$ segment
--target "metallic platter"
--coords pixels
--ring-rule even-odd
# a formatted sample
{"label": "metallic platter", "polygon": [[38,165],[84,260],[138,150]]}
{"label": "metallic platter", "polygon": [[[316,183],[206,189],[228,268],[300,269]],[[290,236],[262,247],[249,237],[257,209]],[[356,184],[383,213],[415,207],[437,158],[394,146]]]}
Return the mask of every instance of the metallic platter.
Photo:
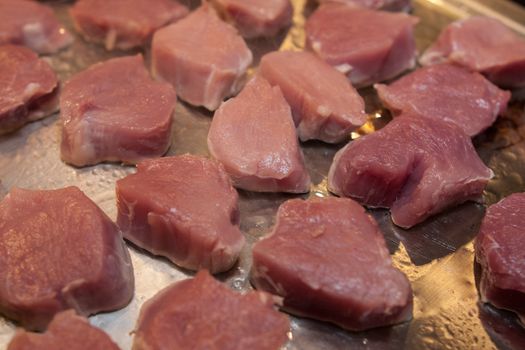
{"label": "metallic platter", "polygon": [[[410,278],[414,291],[414,317],[412,321],[397,326],[356,333],[351,333],[325,323],[293,317],[289,343],[284,348],[289,350],[364,349],[525,349],[525,330],[520,327],[513,315],[479,303],[476,283],[479,272],[473,260],[473,241],[484,213],[484,205],[467,203],[436,216],[409,230],[400,229],[391,223],[388,211],[380,210],[370,211],[380,224],[395,264]],[[116,217],[114,185],[116,180],[134,171],[134,167],[106,164],[78,169],[65,165],[59,158],[60,127],[57,114],[41,121],[29,124],[17,132],[0,138],[0,179],[6,191],[14,186],[46,189],[76,185],[98,204],[112,218]],[[484,194],[485,204],[491,204],[511,193],[525,190],[525,108],[516,92],[508,112],[491,128],[474,140],[479,154],[495,173]],[[137,248],[129,246],[135,270],[136,294],[130,305],[119,311],[97,315],[90,318],[92,324],[102,328],[124,349],[131,349],[133,328],[142,304],[162,288],[192,274],[176,267],[165,259],[154,257]],[[525,36],[525,10],[504,0],[414,0],[413,14],[422,18],[416,29],[417,45],[420,52],[430,44],[446,24],[453,20],[473,14],[494,15]],[[241,291],[250,290],[249,275],[252,244],[270,231],[279,204],[295,196],[279,194],[260,194],[240,191],[241,228],[247,238],[248,243],[237,266],[218,277],[234,289]],[[206,137],[212,114],[205,110],[178,103],[175,114],[174,140],[169,155],[188,153],[207,155]],[[135,52],[107,52],[101,47],[88,44],[76,35],[76,40],[70,48],[47,58],[63,82],[75,73],[98,61]],[[301,49],[304,40],[303,21],[316,7],[315,1],[293,0],[295,9],[294,24],[289,30],[275,38],[249,41],[249,45],[254,53],[256,66],[263,53],[279,49]],[[342,145],[329,145],[318,142],[307,142],[302,144],[306,162],[314,184],[309,196],[327,196],[326,176],[334,154]],[[370,120],[363,128],[352,134],[352,138],[371,132],[387,123],[389,119],[388,113],[382,110],[373,91],[365,88],[359,92],[365,97]],[[0,317],[0,346],[5,348],[16,329],[11,322]],[[48,2],[56,11],[63,23],[75,34],[67,14],[69,2]],[[181,1],[194,8],[198,1]]]}

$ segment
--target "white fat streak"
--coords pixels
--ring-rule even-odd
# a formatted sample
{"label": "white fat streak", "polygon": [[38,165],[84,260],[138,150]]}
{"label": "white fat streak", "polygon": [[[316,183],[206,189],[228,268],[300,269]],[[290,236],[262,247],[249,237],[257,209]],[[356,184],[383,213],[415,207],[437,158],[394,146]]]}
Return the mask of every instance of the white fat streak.
{"label": "white fat streak", "polygon": [[334,67],[335,69],[344,74],[348,74],[352,69],[352,66],[347,63],[343,63],[343,64],[338,65]]}

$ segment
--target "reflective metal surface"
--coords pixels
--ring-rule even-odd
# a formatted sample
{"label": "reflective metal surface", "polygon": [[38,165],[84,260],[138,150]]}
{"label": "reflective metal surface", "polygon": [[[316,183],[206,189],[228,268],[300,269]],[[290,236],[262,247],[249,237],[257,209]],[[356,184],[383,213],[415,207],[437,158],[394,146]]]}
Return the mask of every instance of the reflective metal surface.
{"label": "reflective metal surface", "polygon": [[[525,349],[525,332],[513,315],[478,303],[472,243],[484,213],[484,206],[468,202],[439,215],[409,230],[400,229],[391,223],[388,211],[372,210],[383,231],[395,264],[408,275],[413,287],[415,299],[414,320],[397,326],[356,333],[351,333],[325,323],[292,317],[291,339],[285,349]],[[0,138],[0,179],[6,189],[16,186],[30,188],[55,188],[76,184],[112,218],[116,216],[114,185],[116,180],[134,171],[133,167],[110,164],[105,164],[79,169],[62,164],[59,157],[60,128],[57,115],[31,124],[17,132]],[[493,127],[474,140],[482,159],[496,172],[487,189],[484,198],[488,205],[511,193],[525,190],[525,105],[515,99],[508,113],[499,119]],[[91,317],[91,322],[107,331],[123,349],[131,349],[133,327],[142,303],[168,284],[191,275],[165,260],[130,246],[136,277],[136,294],[131,304],[122,310]],[[250,245],[270,231],[278,206],[293,195],[259,194],[240,191],[241,229],[246,235],[248,243],[237,266],[218,277],[233,288],[241,291],[249,289]],[[429,0],[415,0],[413,14],[422,18],[416,29],[417,44],[420,52],[433,41],[441,29],[452,20],[475,13],[494,14],[489,1]],[[175,114],[174,142],[168,154],[193,153],[207,155],[206,137],[212,114],[179,102]],[[131,54],[135,52],[107,52],[101,47],[88,44],[78,37],[71,48],[47,58],[58,73],[62,81],[93,63],[118,55]],[[295,14],[293,28],[276,38],[249,41],[256,63],[264,53],[278,49],[301,49],[304,39],[304,18],[312,12],[316,5],[314,1],[294,0]],[[310,196],[326,196],[326,176],[334,154],[342,145],[328,145],[318,142],[302,143],[307,165],[314,184]],[[351,134],[354,138],[379,128],[389,121],[388,113],[382,111],[372,89],[360,90],[366,100],[370,122],[358,132]],[[513,6],[512,11],[503,6],[504,13],[496,13],[518,30],[525,21],[525,11]],[[0,317],[0,347],[5,347],[14,332],[14,325]],[[68,2],[50,2],[62,20],[74,34],[67,12]],[[195,8],[197,1],[192,1],[189,5]]]}

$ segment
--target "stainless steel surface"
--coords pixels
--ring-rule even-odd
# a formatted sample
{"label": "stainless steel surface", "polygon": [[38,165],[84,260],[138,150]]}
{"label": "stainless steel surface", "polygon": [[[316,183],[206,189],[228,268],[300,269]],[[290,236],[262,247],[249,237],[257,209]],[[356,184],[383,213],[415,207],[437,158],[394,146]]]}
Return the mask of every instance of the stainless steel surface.
{"label": "stainless steel surface", "polygon": [[[401,325],[357,333],[351,333],[325,323],[293,317],[291,334],[287,349],[525,349],[525,331],[517,323],[513,315],[478,304],[472,244],[484,212],[483,205],[467,203],[437,216],[410,230],[404,230],[392,225],[388,212],[383,210],[372,211],[383,231],[395,264],[408,275],[413,287],[415,300],[414,319]],[[79,169],[62,164],[59,157],[60,127],[57,115],[28,125],[16,133],[0,138],[0,179],[6,189],[16,186],[30,188],[56,188],[75,184],[101,206],[113,219],[116,215],[114,181],[134,171],[132,167],[115,164],[105,164]],[[497,121],[494,127],[474,140],[481,157],[497,174],[489,185],[484,196],[487,203],[493,203],[509,193],[525,190],[525,111],[523,102],[514,101],[509,112]],[[122,310],[91,317],[91,322],[107,331],[123,349],[130,349],[134,324],[142,303],[168,284],[191,275],[163,259],[155,257],[130,246],[136,277],[136,294],[130,305]],[[295,196],[278,194],[259,194],[240,191],[241,227],[249,242],[236,268],[217,277],[238,291],[249,290],[250,246],[269,231],[278,207],[282,202]],[[416,30],[417,44],[420,52],[433,41],[442,27],[454,19],[478,13],[494,15],[491,5],[499,1],[415,0],[413,14],[422,18]],[[175,114],[174,142],[168,154],[193,153],[207,155],[206,137],[212,114],[179,102]],[[63,81],[91,64],[116,55],[131,54],[127,52],[106,53],[102,47],[88,44],[77,36],[73,47],[48,58]],[[304,19],[316,6],[314,1],[294,0],[295,12],[294,25],[288,32],[276,38],[249,41],[257,61],[266,52],[280,48],[298,49],[303,45],[304,35],[303,29]],[[331,146],[318,142],[302,143],[308,168],[314,183],[310,196],[327,196],[326,175],[334,154],[342,145]],[[373,131],[388,122],[388,114],[381,109],[373,92],[366,89],[360,91],[366,99],[370,122],[352,137]],[[510,13],[496,13],[518,31],[523,31],[525,12],[517,7]],[[5,347],[14,332],[14,325],[0,317],[0,347]],[[53,6],[63,22],[74,32],[67,14],[68,2],[52,2]],[[189,4],[195,8],[196,0]]]}

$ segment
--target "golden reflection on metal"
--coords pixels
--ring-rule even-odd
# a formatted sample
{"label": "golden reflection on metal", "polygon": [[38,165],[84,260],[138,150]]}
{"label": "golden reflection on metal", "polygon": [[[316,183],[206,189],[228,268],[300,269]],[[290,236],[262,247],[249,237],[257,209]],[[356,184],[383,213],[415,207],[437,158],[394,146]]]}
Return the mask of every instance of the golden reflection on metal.
{"label": "golden reflection on metal", "polygon": [[315,185],[311,185],[310,192],[308,196],[308,198],[322,198],[330,196],[330,193],[328,189],[328,185],[327,178],[324,178],[319,184]]}
{"label": "golden reflection on metal", "polygon": [[304,26],[305,24],[305,18],[303,12],[307,2],[307,0],[297,0],[293,1],[294,11],[293,20],[292,26],[280,47],[280,50],[300,51],[304,48],[305,38]]}
{"label": "golden reflection on metal", "polygon": [[375,126],[373,122],[376,118],[380,118],[382,116],[378,113],[373,113],[375,114],[369,114],[367,120],[368,121],[364,124],[358,129],[350,134],[352,140],[356,139],[364,135],[366,135],[375,132],[376,130]]}

